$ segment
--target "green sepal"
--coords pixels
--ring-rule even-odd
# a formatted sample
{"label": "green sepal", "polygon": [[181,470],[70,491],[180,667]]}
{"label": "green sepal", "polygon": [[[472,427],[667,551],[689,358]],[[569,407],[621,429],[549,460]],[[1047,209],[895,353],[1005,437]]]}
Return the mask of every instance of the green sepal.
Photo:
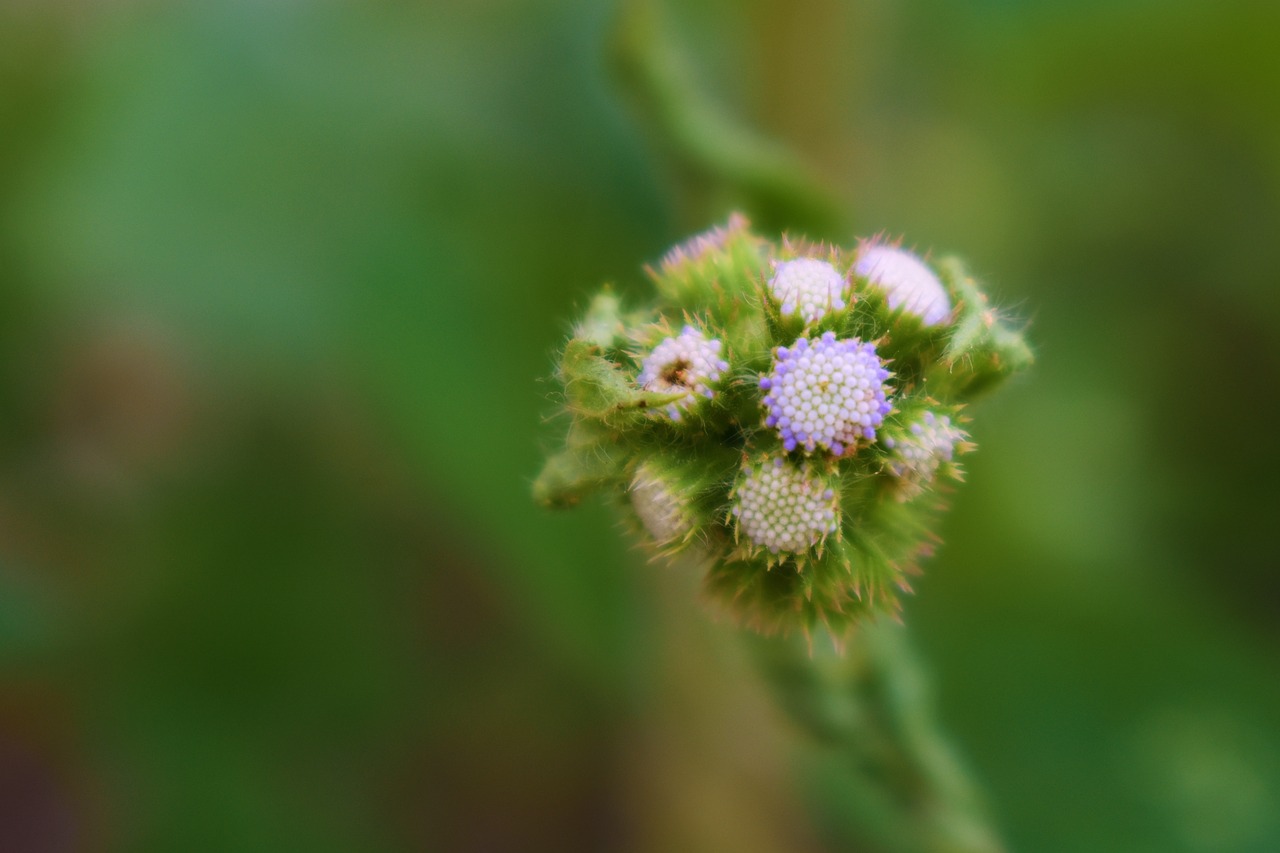
{"label": "green sepal", "polygon": [[[720,523],[728,497],[729,484],[737,464],[737,454],[729,448],[718,445],[696,447],[664,447],[660,450],[650,447],[634,455],[625,485],[619,492],[624,516],[643,541],[659,554],[668,557],[690,548],[707,557],[725,557],[730,551],[732,542],[727,530]],[[655,531],[648,528],[637,510],[632,493],[640,481],[657,482],[679,504],[673,508],[680,521],[678,534],[655,537]]]}
{"label": "green sepal", "polygon": [[812,555],[802,562],[790,560],[771,565],[763,558],[712,562],[704,579],[704,590],[709,598],[736,621],[763,634],[789,634],[798,630],[807,635],[821,627],[838,636],[842,635],[874,609],[872,603],[855,592],[840,543],[831,542],[821,555]]}
{"label": "green sepal", "polygon": [[1020,331],[1012,327],[993,307],[959,260],[947,257],[937,266],[955,304],[955,319],[945,351],[931,375],[938,384],[946,385],[949,395],[972,398],[988,392],[996,387],[1009,377],[1030,367],[1035,357]]}
{"label": "green sepal", "polygon": [[763,370],[768,368],[774,339],[770,329],[766,311],[760,307],[764,304],[763,285],[758,281],[751,292],[732,296],[722,294],[718,296],[715,310],[710,312],[708,330],[726,343],[726,359],[730,362],[730,371],[740,373],[745,370]]}
{"label": "green sepal", "polygon": [[750,231],[748,223],[742,216],[734,215],[727,224],[699,235],[672,250],[660,263],[657,269],[649,268],[648,272],[663,300],[674,307],[693,312],[709,312],[717,322],[724,322],[738,300],[752,293],[767,269],[766,243]]}
{"label": "green sepal", "polygon": [[575,415],[595,419],[614,428],[621,429],[635,425],[647,417],[649,410],[670,404],[685,397],[686,393],[662,394],[647,392],[639,388],[617,363],[603,356],[601,349],[595,342],[574,338],[567,344],[559,367],[559,378],[564,390],[566,406]]}
{"label": "green sepal", "polygon": [[578,420],[571,424],[567,433],[563,449],[549,458],[533,485],[533,496],[537,502],[547,507],[562,508],[574,506],[590,493],[607,484],[618,481],[624,476],[632,451],[628,444],[620,441],[618,435],[600,424],[586,420]]}
{"label": "green sepal", "polygon": [[908,576],[917,573],[917,560],[931,550],[937,541],[932,531],[941,502],[923,500],[906,503],[893,499],[891,478],[879,475],[869,477],[848,475],[842,499],[845,509],[841,539],[845,558],[850,567],[854,588],[871,606],[897,610],[899,592],[909,591]]}
{"label": "green sepal", "polygon": [[878,354],[893,373],[892,385],[897,393],[909,393],[924,382],[929,367],[935,363],[947,344],[949,331],[945,325],[927,326],[918,315],[901,308],[891,309],[883,292],[855,276],[855,304],[837,333],[842,337],[853,337],[874,342]]}
{"label": "green sepal", "polygon": [[627,312],[623,310],[623,303],[609,284],[591,300],[582,319],[575,325],[573,337],[595,345],[609,358],[620,354],[628,339],[628,330],[653,318],[641,312]]}

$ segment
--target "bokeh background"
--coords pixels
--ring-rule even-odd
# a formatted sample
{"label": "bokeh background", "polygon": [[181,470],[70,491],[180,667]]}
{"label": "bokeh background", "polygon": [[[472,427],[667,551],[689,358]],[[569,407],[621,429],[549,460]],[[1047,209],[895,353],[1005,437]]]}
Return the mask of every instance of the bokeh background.
{"label": "bokeh background", "polygon": [[[7,0],[0,7],[0,848],[8,851],[443,850],[807,851],[865,849],[841,810],[839,781],[767,701],[730,628],[702,610],[688,572],[644,563],[599,503],[559,516],[532,507],[527,488],[550,441],[546,376],[569,319],[603,280],[641,294],[641,265],[745,199],[708,191],[633,97],[610,54],[618,9],[597,0],[295,1]],[[922,250],[961,253],[1003,303],[1029,321],[1040,359],[1033,375],[976,409],[970,475],[905,616],[935,682],[937,709],[1015,851],[1272,851],[1280,849],[1280,440],[1280,6],[1261,0],[1112,0],[1105,2],[674,0],[662,8],[661,48],[677,60],[699,108],[788,149],[842,210],[840,240],[885,231]],[[762,204],[749,212],[765,229],[805,226]]]}

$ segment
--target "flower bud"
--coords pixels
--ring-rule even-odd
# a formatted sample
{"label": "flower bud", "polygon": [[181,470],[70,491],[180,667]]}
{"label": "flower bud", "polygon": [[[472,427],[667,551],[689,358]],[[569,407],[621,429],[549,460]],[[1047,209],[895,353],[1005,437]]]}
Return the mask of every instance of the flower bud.
{"label": "flower bud", "polygon": [[714,398],[712,387],[728,368],[728,363],[721,358],[722,342],[717,339],[708,339],[702,332],[687,324],[680,335],[663,339],[644,360],[637,381],[643,390],[662,395],[680,395],[664,410],[672,420],[680,421],[683,413],[704,399]]}
{"label": "flower bud", "polygon": [[710,310],[715,314],[720,307],[728,308],[737,300],[755,291],[766,262],[766,248],[762,240],[750,232],[746,219],[735,213],[725,225],[712,228],[685,241],[668,252],[656,268],[647,270],[659,294],[670,307],[685,310]]}
{"label": "flower bud", "polygon": [[641,463],[627,488],[632,507],[655,546],[665,548],[680,543],[693,531],[694,523],[688,496],[680,490],[678,481],[651,462]]}
{"label": "flower bud", "polygon": [[896,480],[896,498],[902,502],[919,496],[932,484],[941,466],[952,461],[965,437],[965,433],[953,425],[949,415],[938,415],[927,409],[920,417],[911,421],[908,426],[896,434],[886,434],[882,442],[888,450],[886,468]]}
{"label": "flower bud", "polygon": [[780,553],[801,554],[821,545],[827,536],[839,532],[838,495],[831,480],[820,475],[807,463],[796,463],[779,456],[773,456],[746,467],[733,489],[731,513],[741,534],[751,543],[775,555]]}
{"label": "flower bud", "polygon": [[941,282],[931,269],[918,257],[909,251],[890,245],[872,243],[864,246],[859,250],[853,271],[883,293],[891,310],[899,310],[919,318],[925,326],[937,326],[944,322],[951,309],[949,297]]}
{"label": "flower bud", "polygon": [[806,324],[812,324],[829,314],[846,308],[849,284],[845,277],[829,262],[814,258],[803,257],[773,262],[774,273],[768,284],[771,295],[779,304],[782,315],[799,315]]}

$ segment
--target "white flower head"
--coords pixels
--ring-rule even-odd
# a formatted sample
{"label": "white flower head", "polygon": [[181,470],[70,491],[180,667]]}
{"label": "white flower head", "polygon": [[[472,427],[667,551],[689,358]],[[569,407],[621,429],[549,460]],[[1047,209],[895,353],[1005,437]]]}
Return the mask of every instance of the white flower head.
{"label": "white flower head", "polygon": [[849,281],[828,262],[812,258],[798,258],[793,260],[773,261],[774,273],[768,284],[771,293],[780,304],[783,315],[799,314],[806,324],[811,324],[832,312],[844,309],[847,305]]}
{"label": "white flower head", "polygon": [[771,457],[758,464],[745,467],[733,489],[732,515],[736,520],[739,530],[752,543],[773,553],[802,553],[819,544],[839,529],[840,517],[837,492],[806,463],[796,463],[781,457]]}
{"label": "white flower head", "polygon": [[950,300],[944,287],[932,270],[915,254],[894,246],[874,243],[864,246],[859,252],[853,270],[856,275],[864,278],[884,292],[890,309],[901,310],[916,316],[927,326],[938,325],[945,321],[951,310]]}

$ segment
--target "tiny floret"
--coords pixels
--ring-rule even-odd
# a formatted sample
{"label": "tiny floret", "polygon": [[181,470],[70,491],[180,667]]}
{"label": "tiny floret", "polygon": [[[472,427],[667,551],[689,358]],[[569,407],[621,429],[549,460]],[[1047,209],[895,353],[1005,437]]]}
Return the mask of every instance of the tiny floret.
{"label": "tiny floret", "polygon": [[874,345],[855,338],[838,340],[833,332],[827,332],[815,341],[801,337],[790,347],[777,347],[773,373],[760,380],[760,387],[768,391],[763,401],[766,408],[766,426],[776,428],[786,450],[791,451],[800,447],[810,454],[820,447],[838,456],[853,448],[859,440],[875,441],[876,431],[891,409],[885,382],[890,374],[877,354]]}
{"label": "tiny floret", "polygon": [[824,479],[814,473],[807,463],[796,463],[775,456],[760,464],[746,467],[735,485],[731,511],[740,531],[750,542],[775,554],[781,552],[802,553],[818,544],[839,529],[838,495]]}
{"label": "tiny floret", "polygon": [[637,382],[644,390],[662,394],[686,394],[666,407],[666,412],[672,420],[680,420],[683,414],[701,399],[714,397],[714,392],[710,386],[719,380],[723,372],[728,370],[728,363],[721,358],[722,343],[717,339],[709,339],[700,331],[692,326],[685,326],[680,335],[666,338],[658,344],[644,361]]}
{"label": "tiny floret", "polygon": [[965,439],[965,432],[952,425],[950,417],[937,415],[927,410],[921,418],[910,425],[905,433],[897,438],[886,436],[883,442],[891,451],[887,469],[898,481],[897,495],[899,500],[905,501],[922,494],[934,479],[940,466],[953,459],[958,444]]}
{"label": "tiny floret", "polygon": [[688,501],[668,478],[664,476],[648,462],[640,466],[633,478],[628,490],[632,506],[640,520],[656,544],[665,545],[675,542],[687,534],[692,527],[689,515]]}
{"label": "tiny floret", "polygon": [[806,323],[813,323],[829,313],[846,308],[849,283],[829,262],[811,258],[800,258],[774,262],[774,273],[768,284],[773,297],[780,303],[783,315],[799,314]]}
{"label": "tiny floret", "polygon": [[885,292],[890,310],[901,310],[917,316],[927,327],[944,323],[951,310],[950,300],[940,280],[921,259],[909,251],[889,245],[871,244],[860,250],[853,272]]}

